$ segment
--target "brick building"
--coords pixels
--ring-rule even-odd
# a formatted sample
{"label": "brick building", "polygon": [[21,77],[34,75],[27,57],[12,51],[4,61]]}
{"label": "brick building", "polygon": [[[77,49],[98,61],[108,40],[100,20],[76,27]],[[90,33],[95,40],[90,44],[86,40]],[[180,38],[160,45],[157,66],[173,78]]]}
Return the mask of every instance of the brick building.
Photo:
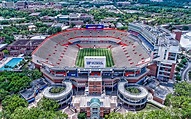
{"label": "brick building", "polygon": [[20,54],[24,54],[29,55],[33,50],[37,48],[39,44],[44,40],[42,39],[34,39],[30,40],[26,39],[19,39],[21,40],[17,40],[8,46],[7,45],[7,50],[11,51],[10,52],[11,57],[12,56],[16,56]]}

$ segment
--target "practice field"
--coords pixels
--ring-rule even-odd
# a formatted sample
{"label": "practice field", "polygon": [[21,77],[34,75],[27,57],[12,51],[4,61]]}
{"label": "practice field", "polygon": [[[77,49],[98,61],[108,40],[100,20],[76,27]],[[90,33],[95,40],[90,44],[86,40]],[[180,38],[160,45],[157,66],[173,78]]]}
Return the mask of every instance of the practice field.
{"label": "practice field", "polygon": [[84,67],[84,56],[106,56],[106,67],[112,67],[114,64],[113,57],[112,59],[112,54],[110,50],[105,48],[100,48],[96,49],[90,48],[83,48],[85,49],[81,49],[79,50],[76,62],[76,66],[83,67]]}

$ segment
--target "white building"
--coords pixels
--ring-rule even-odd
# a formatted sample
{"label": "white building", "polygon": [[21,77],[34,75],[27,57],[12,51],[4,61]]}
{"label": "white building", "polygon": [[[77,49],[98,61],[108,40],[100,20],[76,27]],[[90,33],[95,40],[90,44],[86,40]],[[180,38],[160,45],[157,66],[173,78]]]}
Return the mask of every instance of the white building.
{"label": "white building", "polygon": [[189,32],[187,33],[182,35],[181,38],[180,43],[181,47],[182,47],[188,50],[191,50],[191,32]]}

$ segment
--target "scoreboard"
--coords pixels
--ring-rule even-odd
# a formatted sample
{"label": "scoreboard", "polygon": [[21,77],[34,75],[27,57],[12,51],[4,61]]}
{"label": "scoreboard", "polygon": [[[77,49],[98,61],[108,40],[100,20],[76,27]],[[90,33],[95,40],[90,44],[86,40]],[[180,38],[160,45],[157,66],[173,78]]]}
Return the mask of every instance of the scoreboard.
{"label": "scoreboard", "polygon": [[86,25],[86,29],[103,29],[104,27],[104,25]]}
{"label": "scoreboard", "polygon": [[85,68],[105,68],[106,66],[106,57],[104,56],[85,56],[84,59]]}

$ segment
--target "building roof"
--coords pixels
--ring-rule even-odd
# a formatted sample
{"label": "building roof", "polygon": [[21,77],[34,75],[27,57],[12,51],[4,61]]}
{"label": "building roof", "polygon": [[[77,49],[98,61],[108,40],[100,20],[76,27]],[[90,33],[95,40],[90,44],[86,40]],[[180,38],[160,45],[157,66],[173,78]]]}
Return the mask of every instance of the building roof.
{"label": "building roof", "polygon": [[96,103],[101,104],[100,100],[97,98],[92,98],[90,101],[91,105],[92,103]]}
{"label": "building roof", "polygon": [[47,85],[47,84],[44,79],[40,78],[41,79],[37,79],[31,82],[32,87],[33,86],[37,86],[38,88],[42,88]]}
{"label": "building roof", "polygon": [[21,91],[20,94],[25,100],[27,100],[33,98],[35,94],[35,92],[36,88],[35,90],[33,86],[32,88],[26,89]]}
{"label": "building roof", "polygon": [[64,15],[58,14],[60,15],[55,16],[62,19],[66,19],[69,18],[69,15]]}
{"label": "building roof", "polygon": [[174,46],[170,46],[170,48],[169,52],[175,53],[179,52],[179,47]]}
{"label": "building roof", "polygon": [[191,32],[189,32],[183,35],[182,36],[180,41],[180,45],[185,48],[187,49],[191,49]]}
{"label": "building roof", "polygon": [[50,93],[50,91],[53,86],[50,86],[45,89],[43,93],[44,97],[48,98],[49,99],[59,100],[64,98],[65,97],[71,92],[72,92],[72,83],[70,82],[63,82],[63,85],[65,85],[65,90],[61,91],[63,92],[58,93],[54,94],[56,93]]}
{"label": "building roof", "polygon": [[31,40],[38,39],[38,40],[42,39],[42,40],[46,38],[48,36],[41,35],[39,36],[34,36],[30,38]]}
{"label": "building roof", "polygon": [[0,49],[1,49],[5,48],[8,44],[0,44]]}
{"label": "building roof", "polygon": [[[77,102],[81,103],[80,104],[80,107],[89,107],[91,103],[91,101],[94,102],[98,103],[97,102],[99,103],[101,107],[111,108],[111,106],[112,100],[108,97],[110,96],[105,96],[104,98],[100,96],[83,96],[75,100],[72,101]],[[93,99],[94,98],[96,99]]]}
{"label": "building roof", "polygon": [[79,13],[71,13],[69,14],[69,18],[72,18],[70,19],[75,18],[79,18],[81,14]]}
{"label": "building roof", "polygon": [[40,14],[40,12],[34,12],[36,13],[32,13],[28,16],[39,16]]}
{"label": "building roof", "polygon": [[9,45],[10,46],[14,45],[19,46],[23,45],[24,46],[28,45],[29,40],[27,39],[19,39],[21,40],[16,40],[16,41]]}
{"label": "building roof", "polygon": [[167,88],[159,84],[159,82],[155,80],[151,80],[150,82],[145,85],[146,87],[150,89],[154,92],[154,96],[155,96],[163,100],[165,100],[167,94],[171,93]]}

